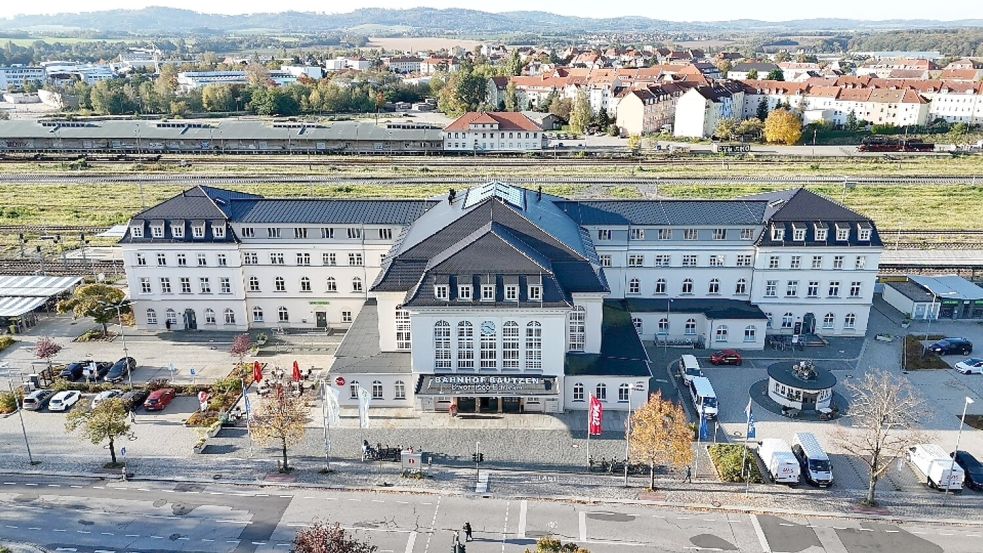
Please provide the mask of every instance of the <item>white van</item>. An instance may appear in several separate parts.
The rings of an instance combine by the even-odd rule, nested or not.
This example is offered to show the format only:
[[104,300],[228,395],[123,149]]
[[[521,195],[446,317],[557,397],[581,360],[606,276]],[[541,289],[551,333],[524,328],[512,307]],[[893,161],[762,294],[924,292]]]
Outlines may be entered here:
[[678,371],[684,381],[688,383],[693,377],[700,377],[704,376],[703,372],[695,356],[690,354],[683,354],[678,361]]
[[929,487],[942,490],[961,491],[965,477],[964,470],[948,456],[940,446],[935,444],[919,444],[909,448],[908,459],[918,472],[925,478],[925,482]]
[[788,443],[781,439],[764,439],[759,442],[757,451],[774,483],[786,483],[793,486],[799,484],[800,474],[800,469],[798,461]]
[[829,457],[812,433],[801,432],[793,434],[792,450],[799,462],[800,471],[807,482],[822,487],[830,486],[833,481],[832,469]]
[[702,417],[709,419],[716,419],[718,412],[717,398],[710,382],[706,377],[697,376],[691,378],[689,382],[689,387],[694,406],[698,414]]

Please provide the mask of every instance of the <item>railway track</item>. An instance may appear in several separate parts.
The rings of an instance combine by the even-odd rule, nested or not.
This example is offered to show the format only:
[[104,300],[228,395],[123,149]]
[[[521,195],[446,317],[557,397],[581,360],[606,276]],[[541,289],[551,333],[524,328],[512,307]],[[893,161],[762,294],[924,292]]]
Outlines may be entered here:
[[46,259],[43,264],[36,259],[6,258],[0,258],[0,274],[42,274],[60,276],[68,276],[91,275],[99,273],[117,275],[124,274],[124,267],[122,263],[117,261],[108,261],[92,260],[86,261],[76,260]]

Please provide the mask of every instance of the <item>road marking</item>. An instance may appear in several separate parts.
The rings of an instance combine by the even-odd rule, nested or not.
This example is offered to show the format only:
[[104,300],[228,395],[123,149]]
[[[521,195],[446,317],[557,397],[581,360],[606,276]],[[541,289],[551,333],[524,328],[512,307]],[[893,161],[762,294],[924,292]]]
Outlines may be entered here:
[[347,498],[348,501],[357,501],[355,502],[362,501],[358,498]]
[[132,534],[128,534],[123,537],[140,537],[140,535]]
[[517,537],[521,539],[526,539],[527,510],[528,504],[527,500],[522,500],[520,504],[519,518],[518,525],[517,533]]
[[260,542],[254,541],[250,543],[254,545],[264,545],[267,543],[265,542]]
[[405,505],[410,503],[406,501],[397,500],[396,503],[400,504],[404,504]]
[[139,491],[149,492],[150,490],[146,488],[137,488],[138,492]]
[[506,506],[502,536],[502,553],[505,553],[505,548],[507,536],[508,524],[510,508],[511,501],[507,501]]
[[[105,486],[93,486],[93,489],[105,489]],[[29,483],[28,485],[30,485]]]
[[939,532],[939,535],[944,536],[950,536],[954,535],[953,533],[941,532]]
[[216,541],[214,539],[202,538],[201,541],[206,542],[212,542]]
[[980,534],[967,534],[966,537],[976,537],[976,538],[980,537]]
[[15,529],[19,528],[17,527],[19,526],[11,525],[5,525],[6,528]]
[[72,488],[80,489],[84,487],[83,486],[77,485],[70,485],[71,489]]
[[285,526],[290,527],[304,527],[308,526],[308,524],[302,523],[289,523]]
[[428,553],[432,537],[436,526],[436,522],[439,511],[441,500],[442,499],[439,495],[436,504],[436,506],[433,517],[431,521],[430,526],[427,537],[427,540],[425,548],[424,553]]
[[858,528],[855,530],[859,531],[863,531],[874,532],[875,530],[867,528]]
[[116,534],[109,532],[108,532],[102,532],[99,534],[103,535],[112,536]]
[[93,533],[91,531],[77,530],[77,533],[84,534],[89,534]]
[[52,531],[57,532],[67,532],[67,530],[63,529],[55,529]]
[[885,530],[886,533],[898,533],[901,531],[899,530]]
[[39,531],[42,529],[39,527],[29,527],[28,530],[33,531]]
[[187,537],[178,537],[177,540],[188,540],[191,538]]
[[383,500],[373,499],[372,502],[377,503],[385,503],[385,501]]
[[94,550],[93,553],[115,553],[115,550],[111,550],[97,549],[98,550]]
[[909,533],[920,535],[924,535],[928,533],[927,532],[921,531],[913,530]]
[[59,488],[62,486],[59,484],[47,484],[47,487]]
[[59,547],[55,550],[58,551],[64,551],[71,552],[75,552],[78,550],[75,548],[71,548]]
[[283,498],[293,498],[293,496],[289,495],[281,495],[278,497]]
[[579,534],[581,542],[586,542],[587,540],[586,511],[579,511]]
[[254,494],[254,497],[269,497],[269,494]]
[[231,520],[221,519],[214,522],[218,523],[239,524],[244,524],[246,525],[251,524],[251,521],[243,521]]
[[303,499],[315,499],[315,497],[313,496],[304,496]]
[[764,553],[772,553],[766,537],[756,515],[752,514],[751,513],[750,518],[752,526],[761,546]]
[[404,550],[405,553],[412,553],[414,548],[417,535],[417,532],[414,531],[409,534],[408,542]]
[[156,536],[152,535],[151,534],[150,539],[164,539],[164,537],[162,536]]
[[224,495],[224,493],[222,492],[208,492],[208,494],[213,495]]
[[16,483],[14,482],[3,482],[4,485],[16,485]]
[[25,483],[26,486],[31,486],[35,487],[39,485],[40,484],[34,483]]

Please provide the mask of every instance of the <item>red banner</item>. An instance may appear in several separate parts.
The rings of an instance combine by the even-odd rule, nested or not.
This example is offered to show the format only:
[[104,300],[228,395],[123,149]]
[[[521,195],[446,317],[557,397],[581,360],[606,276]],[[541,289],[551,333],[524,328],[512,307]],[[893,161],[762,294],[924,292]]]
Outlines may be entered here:
[[603,407],[602,402],[592,395],[590,397],[588,413],[588,426],[589,434],[593,436],[601,435],[602,431]]

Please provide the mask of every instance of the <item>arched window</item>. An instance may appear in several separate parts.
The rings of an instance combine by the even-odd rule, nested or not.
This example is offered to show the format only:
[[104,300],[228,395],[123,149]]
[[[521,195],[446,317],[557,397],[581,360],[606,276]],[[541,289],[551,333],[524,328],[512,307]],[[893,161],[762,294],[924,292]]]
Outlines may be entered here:
[[745,327],[744,334],[744,342],[752,343],[756,341],[756,327],[753,325],[749,325]]
[[844,319],[844,329],[856,329],[856,315],[853,313],[848,313]]
[[362,279],[357,276],[353,278],[352,283],[352,288],[353,292],[363,292]]
[[503,369],[518,369],[520,364],[520,340],[519,325],[514,321],[506,321],[503,326],[503,341],[502,345],[503,361]]
[[719,279],[714,278],[709,281],[708,290],[708,294],[715,295],[720,293],[720,283]]
[[337,280],[333,277],[328,277],[326,283],[326,292],[337,292]]
[[595,388],[595,396],[598,400],[602,401],[606,401],[606,383],[598,383]]
[[260,292],[260,283],[258,277],[253,276],[249,278],[249,292]]
[[782,322],[782,329],[788,329],[793,327],[794,317],[793,313],[787,312],[783,315]]
[[457,357],[458,363],[457,362],[458,369],[474,369],[474,332],[473,325],[467,321],[460,321],[457,327],[457,345],[458,353]]
[[669,320],[666,318],[661,318],[658,323],[658,332],[661,334],[668,334],[669,330]]
[[481,369],[498,369],[497,354],[497,330],[493,321],[483,321],[480,326],[479,361]]
[[434,326],[434,332],[435,368],[442,369],[450,369],[452,365],[451,354],[451,329],[450,324],[446,321],[437,321]]
[[165,313],[166,317],[166,321],[172,325],[177,324],[177,318],[175,310],[168,308]]
[[585,392],[583,384],[578,382],[574,384],[573,391],[573,401],[580,402],[584,402],[584,392]]
[[696,335],[696,320],[691,318],[686,321],[685,328],[685,335]]
[[394,399],[399,400],[405,400],[406,398],[405,385],[404,381],[400,380],[396,380],[394,383]]
[[655,294],[659,295],[663,295],[667,293],[667,286],[666,279],[662,278],[658,278],[655,284]]
[[275,283],[275,292],[286,292],[285,285],[285,281],[283,277],[275,277],[274,281]]
[[309,277],[301,277],[300,282],[300,286],[301,292],[312,292],[311,286],[311,282]]
[[356,380],[352,380],[349,386],[350,390],[350,399],[358,399],[358,394],[359,382]]
[[637,317],[633,317],[631,320],[633,325],[635,329],[638,334],[642,334],[643,330],[643,323],[642,319]]
[[718,342],[724,342],[728,341],[728,327],[725,325],[718,325],[715,332],[715,340]]
[[258,306],[253,308],[252,313],[254,322],[264,322],[264,313],[262,309]]
[[206,308],[204,311],[205,319],[205,324],[213,325],[216,324],[216,316],[214,310],[210,308]]
[[411,327],[409,311],[402,308],[402,306],[398,306],[395,311],[394,319],[395,323],[395,331],[396,345],[397,349],[408,350],[411,346]]
[[234,311],[230,308],[226,308],[224,311],[224,322],[228,325],[232,325],[236,324]]
[[745,295],[747,292],[747,280],[742,278],[737,281],[735,288],[735,295]]
[[380,380],[376,380],[372,382],[372,389],[371,391],[372,395],[372,399],[379,399],[379,400],[383,399],[383,386]]
[[289,322],[289,313],[287,308],[283,306],[278,308],[278,322]]
[[693,294],[693,280],[688,278],[683,280],[682,285],[682,294]]
[[542,369],[542,327],[540,323],[536,321],[530,321],[526,327],[525,362],[525,369],[538,370]]
[[630,387],[628,383],[623,383],[619,385],[618,392],[618,401],[626,403],[629,401]]
[[824,315],[822,327],[825,329],[833,329],[835,321],[835,315],[832,313],[828,313]]
[[636,278],[629,279],[628,288],[628,294],[640,294],[640,280]]
[[585,345],[586,328],[585,325],[585,308],[582,306],[575,306],[568,316],[568,347],[570,351],[584,351]]
[[157,325],[157,315],[155,309],[146,309],[146,324],[151,325]]

